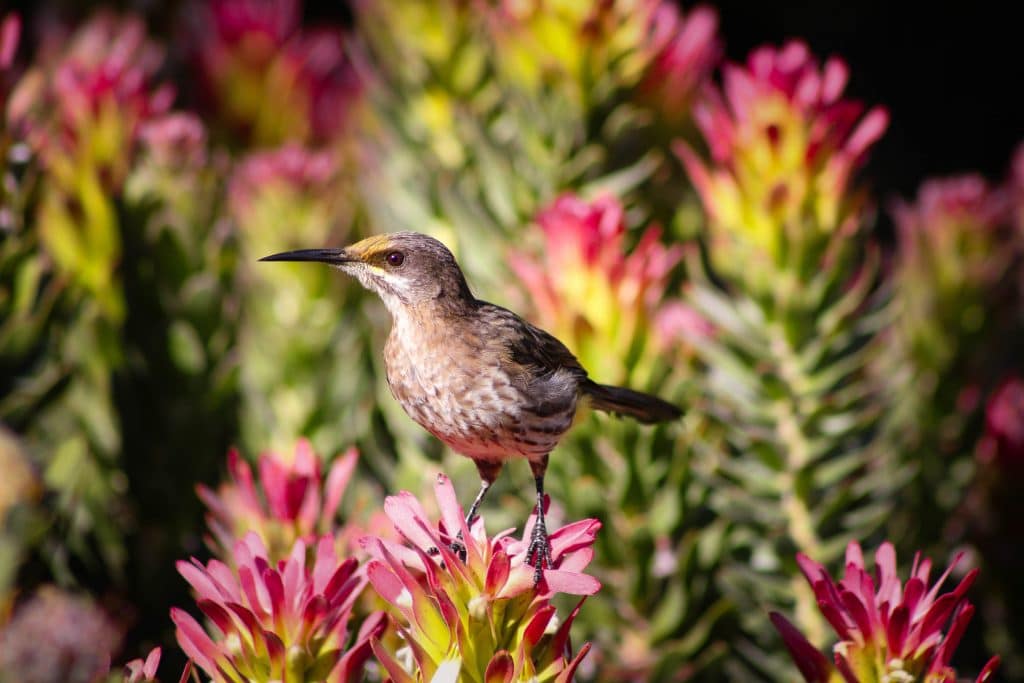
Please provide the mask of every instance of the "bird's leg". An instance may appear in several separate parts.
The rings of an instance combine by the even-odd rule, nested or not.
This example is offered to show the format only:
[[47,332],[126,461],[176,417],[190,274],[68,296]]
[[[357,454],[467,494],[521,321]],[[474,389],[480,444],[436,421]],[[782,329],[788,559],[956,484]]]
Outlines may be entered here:
[[[481,487],[476,497],[470,507],[465,519],[467,528],[471,525],[487,492],[500,473],[503,463],[483,460],[475,460],[481,480]],[[455,553],[464,561],[466,560],[466,550],[460,529],[450,546],[451,550]]]
[[538,462],[531,462],[531,468],[535,478],[537,496],[536,505],[536,521],[531,534],[531,539],[526,558],[535,567],[534,578],[535,586],[540,583],[543,567],[552,568],[551,550],[547,533],[544,515],[544,478],[548,461],[548,455],[546,455]]
[[484,498],[487,492],[491,486],[492,482],[482,479],[480,489],[475,499],[471,505],[465,519],[467,527],[471,525],[477,514],[478,509]]

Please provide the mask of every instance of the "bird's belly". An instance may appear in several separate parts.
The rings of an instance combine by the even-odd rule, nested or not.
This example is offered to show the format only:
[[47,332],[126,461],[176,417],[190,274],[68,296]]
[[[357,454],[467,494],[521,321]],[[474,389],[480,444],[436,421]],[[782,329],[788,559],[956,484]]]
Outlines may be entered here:
[[524,457],[536,461],[551,452],[563,434],[571,427],[575,410],[575,397],[556,409],[537,412],[533,409],[531,400],[512,384],[508,377],[498,370],[485,366],[466,367],[450,362],[443,355],[422,363],[395,362],[394,358],[389,359],[387,377],[392,394],[410,417],[456,452],[476,460],[503,461],[511,457]]

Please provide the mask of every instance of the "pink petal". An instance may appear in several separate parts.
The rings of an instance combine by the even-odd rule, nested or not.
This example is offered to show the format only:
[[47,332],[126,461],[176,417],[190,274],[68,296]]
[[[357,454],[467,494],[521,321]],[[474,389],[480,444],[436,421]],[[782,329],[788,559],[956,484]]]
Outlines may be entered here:
[[201,599],[197,601],[197,605],[202,612],[211,620],[223,635],[227,636],[235,631],[235,626],[229,612],[220,605],[209,600]]
[[142,669],[143,675],[147,678],[155,678],[157,673],[158,668],[161,657],[162,651],[160,647],[155,647],[149,654],[146,659]]
[[969,603],[964,603],[957,611],[952,620],[950,628],[938,649],[929,668],[929,672],[943,669],[948,666],[957,647],[974,613],[974,607]]
[[563,593],[573,595],[587,596],[596,594],[601,588],[601,582],[589,575],[555,569],[555,570],[543,570],[543,578],[547,585],[548,590],[552,593]]
[[886,630],[890,656],[902,658],[905,656],[904,648],[909,626],[909,609],[904,605],[898,605],[893,611]]
[[847,590],[841,591],[841,598],[847,614],[852,618],[858,629],[864,641],[871,641],[874,635],[871,621],[866,608],[855,594]]
[[176,627],[176,638],[179,645],[188,657],[193,660],[208,673],[212,675],[216,673],[216,661],[220,655],[220,651],[194,618],[183,610],[176,608],[171,608],[171,618]]
[[[395,604],[404,589],[404,585],[395,573],[384,563],[378,560],[372,560],[365,566],[368,578],[375,591],[388,603]],[[404,611],[405,607],[399,606]]]
[[391,655],[376,637],[370,639],[370,645],[375,656],[386,671],[394,683],[416,683],[415,679],[410,676],[400,664],[393,659]]
[[524,631],[523,639],[532,646],[536,645],[540,640],[544,633],[550,620],[555,614],[556,611],[553,605],[545,605],[538,610],[527,625]]
[[470,535],[464,519],[464,511],[459,503],[452,483],[445,474],[438,473],[434,487],[435,495],[446,531],[454,536],[461,531],[462,539],[468,539]]
[[1000,663],[1000,657],[997,655],[989,659],[977,678],[975,683],[985,683],[995,672],[998,668]]
[[782,615],[776,612],[769,612],[770,619],[782,638],[794,662],[808,683],[828,683],[832,668],[825,656],[806,640],[803,634],[797,629]]
[[341,457],[336,459],[330,469],[325,486],[325,492],[326,496],[321,514],[322,529],[328,529],[335,518],[339,506],[344,493],[353,474],[359,455],[355,448],[351,448]]
[[571,683],[574,679],[575,672],[581,663],[583,659],[591,649],[591,643],[585,643],[580,649],[573,659],[563,671],[559,673],[555,680],[555,683]]
[[494,596],[503,588],[510,574],[510,561],[508,555],[500,549],[493,554],[490,564],[487,569],[487,573],[485,583],[485,592],[489,595]]
[[508,651],[503,649],[495,653],[488,664],[484,676],[484,683],[512,683],[514,672],[514,663]]

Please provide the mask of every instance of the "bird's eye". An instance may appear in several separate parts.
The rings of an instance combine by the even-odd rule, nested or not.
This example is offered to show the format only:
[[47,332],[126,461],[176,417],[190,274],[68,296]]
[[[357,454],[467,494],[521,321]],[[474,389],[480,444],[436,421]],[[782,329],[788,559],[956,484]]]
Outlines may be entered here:
[[404,262],[405,257],[403,253],[399,251],[392,251],[386,255],[386,260],[389,265],[393,267],[397,267],[401,266]]

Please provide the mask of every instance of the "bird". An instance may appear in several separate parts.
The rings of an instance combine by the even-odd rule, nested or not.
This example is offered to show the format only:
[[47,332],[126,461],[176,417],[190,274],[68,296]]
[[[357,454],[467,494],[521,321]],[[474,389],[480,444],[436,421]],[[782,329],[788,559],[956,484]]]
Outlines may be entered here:
[[381,298],[393,321],[383,352],[389,390],[408,416],[456,452],[475,461],[482,485],[466,516],[467,525],[473,521],[487,493],[509,459],[524,458],[529,462],[536,486],[535,522],[525,558],[534,569],[535,584],[541,581],[543,567],[552,568],[545,514],[544,479],[551,452],[573,424],[577,411],[587,402],[591,408],[648,423],[671,421],[682,416],[682,409],[657,397],[626,388],[596,383],[564,343],[506,308],[475,298],[452,252],[439,240],[421,233],[408,231],[373,235],[346,247],[303,249],[268,255],[259,261],[321,262],[342,270]]

